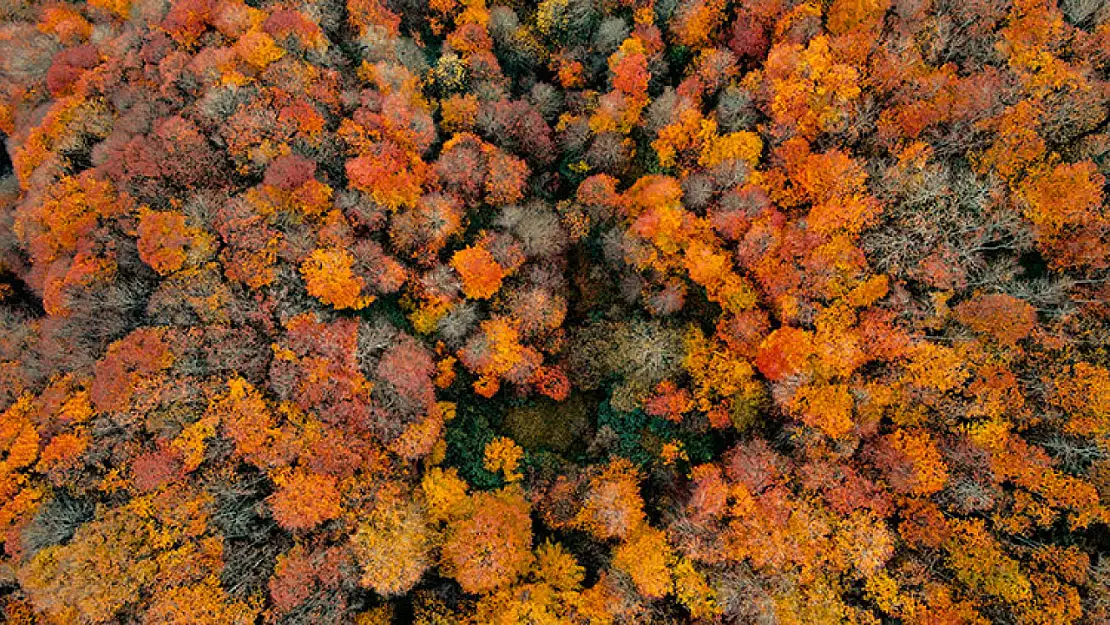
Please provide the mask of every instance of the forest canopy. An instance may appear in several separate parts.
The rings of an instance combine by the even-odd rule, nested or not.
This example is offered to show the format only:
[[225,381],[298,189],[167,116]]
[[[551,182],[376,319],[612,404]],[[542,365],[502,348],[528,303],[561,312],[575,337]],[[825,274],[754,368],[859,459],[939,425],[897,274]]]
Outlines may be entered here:
[[0,0],[0,483],[0,621],[14,625],[792,625],[1095,625],[1110,622],[1110,6],[1102,0],[412,0]]

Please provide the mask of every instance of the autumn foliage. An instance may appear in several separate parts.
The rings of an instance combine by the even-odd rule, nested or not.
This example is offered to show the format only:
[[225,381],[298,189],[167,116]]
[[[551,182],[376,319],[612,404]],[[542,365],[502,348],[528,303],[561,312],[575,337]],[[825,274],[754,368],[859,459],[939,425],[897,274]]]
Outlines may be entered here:
[[1099,625],[1110,620],[1110,3],[1094,0],[546,0],[94,0],[0,1],[0,570],[0,622],[22,625],[573,625],[724,624]]

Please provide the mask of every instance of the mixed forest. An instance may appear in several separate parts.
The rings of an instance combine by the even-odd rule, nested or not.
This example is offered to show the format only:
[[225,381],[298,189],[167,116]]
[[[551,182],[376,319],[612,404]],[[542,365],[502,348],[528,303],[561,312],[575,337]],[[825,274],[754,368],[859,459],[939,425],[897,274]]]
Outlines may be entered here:
[[793,625],[1104,625],[1110,614],[1110,1],[1067,0],[0,0],[0,469],[0,621],[13,625]]

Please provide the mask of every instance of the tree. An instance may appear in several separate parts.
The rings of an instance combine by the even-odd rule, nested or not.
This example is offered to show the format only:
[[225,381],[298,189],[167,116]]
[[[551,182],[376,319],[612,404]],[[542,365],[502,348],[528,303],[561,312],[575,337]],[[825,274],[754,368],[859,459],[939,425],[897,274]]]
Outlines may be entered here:
[[1032,597],[1032,586],[1018,563],[1003,552],[1001,548],[986,532],[982,522],[973,520],[956,524],[953,534],[945,548],[949,551],[949,563],[959,579],[973,589],[1015,604]]
[[497,492],[478,492],[473,495],[472,511],[464,517],[449,523],[442,551],[442,562],[447,572],[469,593],[486,593],[508,584],[527,571],[532,561],[532,532],[528,504],[518,490],[508,488]]
[[227,382],[228,391],[214,398],[208,406],[208,413],[219,422],[222,430],[234,443],[236,453],[252,464],[264,469],[289,463],[296,448],[286,431],[282,430],[271,409],[258,390],[244,379],[236,377]]
[[886,444],[878,448],[882,464],[890,483],[896,490],[920,496],[928,496],[941,490],[949,479],[947,467],[935,443],[926,431],[913,433],[902,430],[898,430],[887,437]]
[[414,206],[419,198],[426,175],[424,167],[415,167],[411,158],[392,142],[376,143],[370,149],[368,154],[346,161],[346,171],[354,189],[368,193],[376,201],[392,209]]
[[311,530],[322,523],[336,518],[341,514],[340,495],[337,482],[334,477],[315,473],[304,469],[280,472],[274,479],[279,489],[267,500],[276,521],[283,527],[290,530]]
[[501,378],[510,378],[519,383],[530,381],[539,364],[540,355],[533,349],[527,348],[520,343],[520,334],[514,323],[508,319],[499,317],[483,321],[480,326],[481,332],[475,333],[459,353],[461,362],[470,370],[480,376],[474,383],[474,390],[482,396],[491,397],[499,390]]
[[512,439],[505,437],[497,437],[485,446],[483,464],[487,470],[496,473],[501,473],[506,482],[518,482],[524,477],[518,470],[520,461],[524,452]]
[[529,171],[527,165],[523,160],[509,156],[499,151],[491,150],[488,161],[488,176],[485,187],[487,202],[493,205],[501,205],[514,203],[522,199],[525,185]]
[[1034,171],[1021,185],[1019,192],[1026,205],[1026,216],[1034,225],[1038,242],[1052,262],[1064,267],[1093,265],[1097,267],[1105,265],[1107,252],[1100,240],[1106,221],[1102,190],[1104,179],[1091,162],[1070,164],[1059,164],[1043,172]]
[[210,625],[220,625],[224,624],[243,625],[254,622],[258,615],[259,610],[241,602],[231,600],[215,575],[211,575],[198,584],[178,587],[163,593],[158,594],[150,609],[143,617],[143,623],[151,625],[183,625],[187,624]]
[[805,385],[797,391],[791,403],[791,408],[797,412],[800,418],[805,424],[818,429],[833,438],[841,438],[850,433],[853,427],[853,413],[854,401],[845,385],[837,384],[826,384],[824,385]]
[[418,582],[424,573],[432,564],[431,549],[435,540],[435,536],[422,509],[416,503],[385,499],[377,505],[351,538],[351,544],[356,558],[363,571],[360,583],[385,597],[403,595]]
[[457,252],[452,256],[451,264],[462,280],[464,293],[470,298],[479,299],[488,299],[498,292],[506,272],[485,247],[477,246],[464,249]]
[[992,337],[1004,345],[1011,345],[1028,336],[1036,325],[1037,319],[1036,311],[1029,303],[1007,295],[995,294],[979,296],[961,303],[956,308],[956,313],[961,322],[978,332]]
[[614,538],[624,539],[646,522],[639,487],[640,474],[630,461],[617,457],[607,464],[594,470],[590,476],[581,507],[574,520],[575,525],[602,540]]
[[353,272],[354,257],[344,249],[320,249],[316,250],[305,260],[300,269],[309,294],[338,309],[349,308],[359,309],[365,307],[372,301],[372,297],[361,294],[366,282]]
[[794,43],[781,43],[772,48],[767,58],[765,79],[769,84],[770,98],[769,107],[772,118],[781,129],[776,131],[784,134],[795,132],[802,138],[811,139],[821,133],[841,130],[848,119],[848,113],[861,92],[859,71],[853,65],[837,61],[828,37],[818,36],[804,46]]
[[148,558],[153,554],[145,536],[127,522],[135,519],[126,513],[117,513],[80,528],[68,545],[47,548],[35,556],[21,575],[21,584],[26,588],[35,607],[55,622],[108,623],[129,604],[137,600],[138,591],[151,582],[157,572],[157,564]]
[[140,258],[160,274],[165,275],[182,269],[187,261],[198,262],[208,259],[214,250],[214,242],[212,236],[205,231],[198,228],[187,226],[185,215],[174,212],[155,212],[147,210],[140,214],[137,245]]
[[772,381],[777,381],[790,375],[794,375],[803,371],[810,356],[813,352],[812,339],[810,333],[804,330],[787,326],[776,330],[769,334],[762,343],[755,362],[761,373]]
[[614,550],[613,566],[631,577],[636,589],[644,596],[650,598],[661,598],[673,591],[672,561],[673,557],[671,548],[663,532],[643,524]]

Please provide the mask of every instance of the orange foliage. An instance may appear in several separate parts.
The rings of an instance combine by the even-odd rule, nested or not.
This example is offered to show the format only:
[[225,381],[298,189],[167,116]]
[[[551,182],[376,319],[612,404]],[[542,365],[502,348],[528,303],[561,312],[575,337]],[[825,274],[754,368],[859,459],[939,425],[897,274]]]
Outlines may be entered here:
[[369,194],[376,201],[392,209],[411,206],[415,204],[421,193],[424,177],[423,168],[414,165],[409,157],[404,154],[395,144],[389,142],[374,145],[370,154],[349,160],[346,164],[346,170],[353,187]]
[[277,465],[288,459],[293,449],[287,435],[277,427],[272,413],[258,390],[241,378],[229,379],[227,393],[217,397],[209,404],[208,413],[210,418],[220,423],[226,435],[234,442],[236,453],[261,469]]
[[963,363],[960,355],[955,349],[924,341],[913,348],[911,354],[911,360],[906,369],[910,381],[917,385],[943,392],[951,390],[964,382],[969,375]]
[[209,575],[201,583],[185,586],[180,586],[158,594],[143,622],[150,625],[247,625],[254,622],[259,613],[258,609],[242,602],[231,600],[215,575]]
[[1104,367],[1083,362],[1073,365],[1067,375],[1061,376],[1054,381],[1054,401],[1066,409],[1070,414],[1067,430],[1076,434],[1110,440],[1110,372]]
[[96,225],[99,219],[118,215],[126,209],[126,205],[119,201],[110,183],[99,180],[86,173],[76,177],[64,177],[49,187],[48,194],[39,211],[21,216],[24,221],[17,221],[15,226],[21,237],[25,237],[35,258],[41,262],[49,262],[61,255],[75,251],[80,240],[89,234]]
[[37,26],[38,30],[57,36],[63,44],[72,44],[86,39],[92,34],[92,25],[80,13],[64,6],[52,6],[44,9],[41,16],[41,20]]
[[912,467],[909,485],[914,494],[924,496],[933,494],[941,490],[948,480],[947,468],[934,442],[926,432],[909,433],[904,430],[898,430],[889,437],[891,447],[904,456],[905,460]]
[[458,251],[452,256],[451,265],[458,273],[463,283],[463,289],[467,297],[474,299],[487,299],[493,296],[501,288],[502,279],[508,274],[504,269],[484,247],[474,246]]
[[1044,156],[1046,149],[1044,141],[1037,132],[1037,128],[1041,112],[1033,101],[1022,101],[1008,109],[996,119],[990,120],[990,126],[998,133],[995,142],[976,162],[981,170],[993,169],[1008,180],[1017,179],[1027,167],[1035,163]]
[[510,204],[519,201],[523,196],[524,188],[529,172],[527,165],[523,160],[509,156],[499,151],[493,151],[490,155],[488,163],[489,171],[486,187],[486,200],[493,205]]
[[160,274],[166,275],[182,268],[190,258],[202,258],[212,247],[211,237],[201,229],[187,227],[184,215],[174,212],[156,212],[145,210],[140,213],[137,242],[140,258]]
[[1105,180],[1092,163],[1088,161],[1074,164],[1059,164],[1046,171],[1036,171],[1022,182],[1018,190],[1026,205],[1025,215],[1034,224],[1039,244],[1055,266],[1068,267],[1092,265],[1098,267],[1105,266],[1110,255],[1102,239],[1106,236],[1107,213],[1102,190]]
[[300,267],[309,294],[338,309],[351,308],[358,309],[363,308],[373,301],[373,296],[361,295],[366,282],[353,271],[354,258],[348,251],[341,249],[316,249]]
[[318,474],[302,469],[298,469],[294,471],[279,473],[275,478],[278,489],[268,500],[269,506],[276,521],[283,527],[290,530],[310,530],[323,523],[341,515],[340,496],[336,479],[330,476]]
[[673,25],[674,29],[681,44],[695,49],[711,44],[712,37],[725,17],[724,10],[726,3],[722,0],[696,0],[692,2],[683,3]]
[[276,45],[272,37],[261,31],[251,31],[239,38],[234,47],[237,54],[245,62],[257,70],[262,70],[284,56],[285,50]]
[[960,321],[978,332],[991,336],[1004,345],[1012,345],[1030,334],[1037,322],[1036,311],[1029,303],[1007,295],[993,294],[979,296],[958,305],[955,310]]
[[442,552],[443,563],[447,570],[466,592],[485,593],[509,584],[526,571],[532,560],[531,548],[532,534],[529,506],[518,490],[507,489],[495,492],[480,492],[473,495],[472,511],[468,515],[449,524]]
[[791,327],[783,327],[769,334],[760,347],[755,363],[761,373],[772,381],[777,381],[800,372],[805,368],[808,358],[813,354],[814,349],[810,333],[800,329]]
[[589,532],[600,539],[625,538],[642,525],[645,521],[643,502],[639,490],[639,473],[630,462],[622,458],[616,458],[590,478],[587,492],[584,498],[582,507],[578,512],[575,519],[576,526]]
[[853,427],[853,411],[854,401],[846,386],[838,384],[828,385],[807,385],[799,388],[792,401],[792,408],[797,411],[801,419],[805,424],[819,429],[832,438],[841,438],[850,433]]
[[883,14],[887,11],[891,0],[835,0],[829,10],[827,21],[830,32],[836,35],[840,35],[870,30],[881,24]]
[[818,36],[805,47],[798,44],[779,44],[771,50],[766,63],[766,73],[774,94],[771,104],[772,119],[780,126],[797,132],[800,137],[811,139],[821,133],[840,129],[848,121],[851,108],[861,93],[859,71],[851,65],[837,62],[828,37]]

